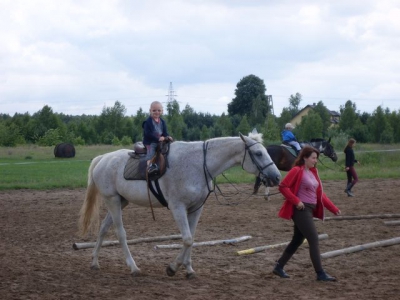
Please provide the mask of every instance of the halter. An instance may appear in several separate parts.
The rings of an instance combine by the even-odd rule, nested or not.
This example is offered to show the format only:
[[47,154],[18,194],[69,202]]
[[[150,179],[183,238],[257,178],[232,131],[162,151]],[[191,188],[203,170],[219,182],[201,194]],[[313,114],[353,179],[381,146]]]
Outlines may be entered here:
[[[334,150],[328,155],[329,154],[325,154],[325,150],[328,150],[328,144],[330,143],[326,142],[326,144],[324,148],[323,149],[323,154],[328,157],[332,159],[333,159],[335,155],[335,151]],[[323,146],[323,143],[321,143],[321,146]]]
[[[335,156],[335,152],[334,149],[330,154],[326,154],[326,150],[328,150],[328,145],[332,147],[333,148],[328,141],[323,140],[319,141],[315,141],[311,140],[310,142],[304,142],[304,144],[308,144],[317,149],[323,154],[327,157],[333,160],[334,156]],[[318,149],[317,147],[318,144]]]
[[[249,149],[253,146],[257,144],[261,144],[258,142],[256,142],[249,146],[246,143],[245,146],[245,151],[242,162],[242,169],[244,169],[243,165],[244,165],[247,151],[254,165],[256,165],[256,166],[259,171],[259,173],[258,178],[259,176],[262,180],[265,176],[268,180],[269,177],[264,175],[262,172],[265,169],[271,166],[272,165],[274,165],[274,162],[272,161],[266,165],[262,167],[258,164],[256,159],[255,159],[253,154]],[[262,178],[261,178],[261,176],[259,175],[262,175]]]

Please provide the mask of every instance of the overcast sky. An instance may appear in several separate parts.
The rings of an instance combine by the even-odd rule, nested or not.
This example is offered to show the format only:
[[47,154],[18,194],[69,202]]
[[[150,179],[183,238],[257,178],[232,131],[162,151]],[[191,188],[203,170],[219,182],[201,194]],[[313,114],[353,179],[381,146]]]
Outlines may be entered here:
[[127,109],[127,115],[135,115],[139,108],[148,111],[150,103],[155,100],[166,102],[171,81],[182,111],[187,103],[197,112],[220,114],[227,111],[227,105],[234,97],[236,85],[243,77],[252,74],[262,79],[266,86],[268,95],[272,95],[275,115],[279,116],[283,107],[289,107],[288,98],[298,92],[304,96],[299,108],[321,101],[331,110],[339,110],[349,99],[355,102],[358,110],[371,113],[380,105],[393,111],[400,110],[400,1],[394,0],[335,0],[329,1],[295,0],[289,1],[263,0],[197,0],[144,1],[114,0],[73,1],[65,0],[0,0],[0,113],[10,114],[27,112],[33,114],[48,104],[55,112],[73,115],[99,115],[104,106],[111,107],[119,100]]

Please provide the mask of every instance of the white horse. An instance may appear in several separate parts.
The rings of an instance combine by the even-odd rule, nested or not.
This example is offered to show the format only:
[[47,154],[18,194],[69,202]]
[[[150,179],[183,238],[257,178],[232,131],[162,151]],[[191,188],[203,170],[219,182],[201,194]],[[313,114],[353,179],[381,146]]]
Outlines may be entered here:
[[[196,228],[205,202],[212,189],[212,180],[226,170],[236,165],[242,164],[243,169],[260,177],[265,185],[273,186],[279,184],[281,177],[280,173],[262,143],[262,135],[249,133],[249,136],[214,138],[206,141],[188,142],[182,142],[178,141],[171,144],[168,159],[169,167],[166,172],[159,180],[160,187],[180,231],[182,235],[183,247],[175,260],[168,266],[166,271],[169,276],[174,276],[180,266],[185,265],[187,278],[194,277],[195,273],[192,267],[191,254]],[[129,157],[130,150],[119,150],[95,157],[89,166],[88,179],[88,185],[85,199],[80,212],[79,227],[83,236],[90,230],[98,228],[99,212],[99,200],[103,200],[108,210],[107,214],[101,225],[95,247],[93,251],[92,269],[99,269],[98,256],[105,234],[113,223],[128,266],[132,275],[138,275],[140,271],[130,253],[122,220],[122,209],[130,202],[143,206],[150,206],[148,192],[147,182],[143,180],[128,181],[123,178],[124,168]],[[163,207],[151,193],[150,199],[153,207]]]

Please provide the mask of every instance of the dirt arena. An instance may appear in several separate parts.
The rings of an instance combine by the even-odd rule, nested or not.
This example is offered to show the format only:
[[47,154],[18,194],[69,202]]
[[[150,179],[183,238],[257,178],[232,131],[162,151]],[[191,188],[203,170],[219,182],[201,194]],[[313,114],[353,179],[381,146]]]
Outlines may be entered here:
[[[292,234],[292,222],[278,218],[277,214],[283,199],[281,195],[274,195],[269,202],[260,195],[247,198],[252,189],[251,185],[236,185],[241,194],[235,195],[235,189],[228,185],[222,185],[221,189],[227,197],[210,197],[206,204],[197,230],[196,241],[227,239],[248,235],[253,237],[242,243],[197,247],[193,249],[193,264],[197,277],[187,281],[183,268],[173,277],[167,277],[165,269],[178,253],[176,249],[153,250],[155,245],[180,242],[175,241],[143,243],[128,246],[143,274],[135,278],[130,275],[119,246],[103,247],[100,253],[100,271],[90,270],[91,249],[73,250],[72,246],[74,242],[95,241],[95,236],[82,241],[77,235],[77,216],[85,194],[85,189],[69,190],[34,191],[30,190],[0,192],[0,299],[264,299],[400,299],[400,245],[380,247],[324,259],[323,264],[328,273],[338,278],[338,282],[330,283],[317,282],[308,254],[308,247],[303,245],[284,269],[291,275],[291,279],[280,279],[271,273],[275,261],[282,251],[281,247],[250,255],[238,256],[235,252],[245,249],[289,241]],[[344,192],[345,181],[324,181],[324,190],[345,215],[390,214],[400,214],[400,179],[392,180],[363,180],[354,187],[355,198],[349,198]],[[320,242],[321,253],[325,252],[400,236],[400,226],[386,226],[383,222],[390,219],[363,219],[347,221],[331,220],[317,223],[319,233],[327,233],[329,238]],[[175,234],[179,233],[170,212],[166,209],[155,209],[156,222],[152,220],[151,209],[129,205],[124,211],[124,221],[128,239]],[[116,240],[112,231],[106,239]]]

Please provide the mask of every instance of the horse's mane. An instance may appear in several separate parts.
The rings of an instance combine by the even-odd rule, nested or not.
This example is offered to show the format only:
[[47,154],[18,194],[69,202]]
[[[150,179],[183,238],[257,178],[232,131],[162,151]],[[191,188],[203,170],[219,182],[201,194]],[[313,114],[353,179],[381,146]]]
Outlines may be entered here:
[[250,132],[248,136],[250,138],[260,143],[263,143],[263,135],[262,133]]
[[312,138],[310,142],[321,142],[326,141],[322,138],[313,138],[313,140]]

